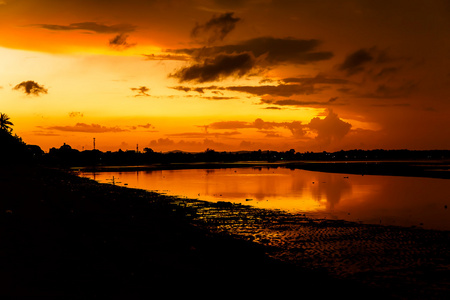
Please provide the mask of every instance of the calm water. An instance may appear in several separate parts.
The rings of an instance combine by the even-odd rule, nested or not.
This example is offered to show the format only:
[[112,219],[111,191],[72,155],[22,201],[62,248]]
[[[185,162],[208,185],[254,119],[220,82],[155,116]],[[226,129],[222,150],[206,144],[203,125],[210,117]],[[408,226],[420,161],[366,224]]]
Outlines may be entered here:
[[416,226],[425,228],[450,230],[450,197],[450,180],[426,178],[338,174],[281,168],[230,168],[226,169],[203,169],[150,171],[81,173],[81,176],[91,178],[103,183],[109,182],[114,184],[153,191],[166,194],[209,201],[226,201],[250,205],[260,208],[285,210],[294,213],[300,213],[319,218],[338,219],[375,224],[410,226]]

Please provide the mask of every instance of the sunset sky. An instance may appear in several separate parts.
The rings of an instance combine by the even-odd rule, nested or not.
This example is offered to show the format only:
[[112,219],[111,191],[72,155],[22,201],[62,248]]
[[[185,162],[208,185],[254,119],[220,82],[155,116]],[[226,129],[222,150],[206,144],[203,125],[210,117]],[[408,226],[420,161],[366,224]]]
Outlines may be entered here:
[[296,1],[272,0],[65,0],[0,0],[0,112],[8,114],[14,124],[14,132],[27,143],[38,145],[45,151],[66,143],[79,150],[91,150],[95,137],[97,150],[114,151],[149,147],[156,151],[204,151],[208,148],[218,151],[255,150],[337,151],[343,149],[450,149],[450,0],[393,0],[389,1],[351,0]]

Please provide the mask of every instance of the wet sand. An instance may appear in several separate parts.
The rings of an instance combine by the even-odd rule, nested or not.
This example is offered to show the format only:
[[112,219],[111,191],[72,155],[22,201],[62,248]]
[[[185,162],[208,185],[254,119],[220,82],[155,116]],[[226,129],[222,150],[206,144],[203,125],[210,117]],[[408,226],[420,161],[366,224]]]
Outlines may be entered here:
[[272,212],[224,203],[213,204],[194,200],[176,198],[143,191],[98,183],[56,170],[33,167],[0,168],[0,260],[0,293],[7,296],[99,298],[105,296],[111,298],[150,297],[161,291],[171,295],[194,295],[202,298],[237,294],[257,296],[273,294],[279,296],[287,295],[344,296],[348,298],[370,298],[442,299],[449,295],[450,274],[449,233],[419,229],[372,226],[336,221],[316,220],[303,216],[294,216],[279,212]]

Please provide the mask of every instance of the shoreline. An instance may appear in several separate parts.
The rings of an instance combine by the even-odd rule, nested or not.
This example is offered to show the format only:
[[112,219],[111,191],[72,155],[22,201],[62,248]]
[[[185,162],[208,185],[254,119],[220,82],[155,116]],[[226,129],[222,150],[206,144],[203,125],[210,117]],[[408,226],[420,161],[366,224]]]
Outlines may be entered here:
[[[199,290],[203,291],[226,287],[225,293],[247,292],[253,295],[271,293],[291,295],[291,291],[316,292],[328,286],[330,295],[344,295],[357,297],[362,295],[388,298],[408,292],[404,286],[372,286],[356,281],[332,277],[322,268],[316,269],[283,262],[266,255],[278,251],[277,247],[238,238],[220,230],[210,230],[205,226],[194,226],[193,219],[200,209],[230,211],[234,209],[231,204],[224,203],[214,204],[197,201],[194,206],[186,205],[188,200],[125,187],[102,184],[58,170],[36,167],[20,167],[5,169],[0,167],[0,185],[3,199],[0,212],[3,227],[0,254],[7,263],[0,269],[2,292],[12,296],[67,296],[104,295],[121,297],[126,296],[141,296],[151,294],[156,290],[173,286],[197,288],[191,291],[193,295],[199,295]],[[317,223],[311,229],[322,230],[324,225],[333,228],[373,228],[374,232],[380,231],[375,227],[337,222]],[[224,218],[211,219],[221,225],[213,224],[216,229],[226,223]],[[94,294],[89,294],[89,288],[94,290]]]
[[385,160],[379,161],[375,160],[365,161],[299,161],[269,162],[253,161],[243,162],[223,163],[219,162],[215,163],[183,163],[161,164],[130,166],[108,166],[80,167],[71,167],[70,170],[74,171],[93,172],[144,171],[167,170],[194,169],[242,168],[252,167],[276,168],[280,167],[292,169],[299,169],[313,171],[348,174],[365,175],[400,176],[419,177],[450,179],[450,162],[445,160],[408,160],[404,161],[394,160]]

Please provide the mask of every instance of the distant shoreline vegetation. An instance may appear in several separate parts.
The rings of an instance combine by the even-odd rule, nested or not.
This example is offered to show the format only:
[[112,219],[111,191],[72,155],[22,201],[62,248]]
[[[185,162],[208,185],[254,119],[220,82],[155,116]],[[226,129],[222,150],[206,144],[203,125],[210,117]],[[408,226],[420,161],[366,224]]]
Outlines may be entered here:
[[129,150],[124,151],[120,150],[114,152],[110,151],[104,152],[96,149],[79,151],[64,143],[60,148],[52,147],[47,154],[38,146],[25,144],[20,137],[13,133],[13,124],[7,114],[0,113],[0,163],[10,165],[36,163],[54,167],[70,168],[78,167],[115,166],[141,166],[157,164],[204,163],[266,162],[271,163],[277,163],[301,161],[370,161],[393,160],[401,161],[414,160],[450,160],[450,150],[409,150],[405,149],[395,150],[385,150],[381,149],[369,150],[343,150],[335,152],[297,152],[293,149],[284,152],[267,150],[229,152],[225,151],[218,152],[212,149],[207,149],[203,152],[196,153],[179,151],[157,152],[150,148],[144,148],[143,151]]
[[99,150],[87,150],[81,151],[71,148],[71,146],[65,144],[59,148],[51,148],[48,153],[42,154],[41,162],[47,165],[65,167],[111,166],[136,166],[156,164],[212,162],[217,163],[253,162],[270,162],[268,163],[295,161],[344,161],[391,160],[450,160],[450,150],[385,150],[381,149],[373,150],[343,150],[335,152],[297,152],[293,149],[284,152],[267,150],[230,152],[224,151],[219,152],[211,149],[201,152],[195,153],[179,151],[163,152],[156,152],[149,148],[144,148],[143,152],[132,150],[128,150],[124,151],[120,150],[113,152],[111,151],[103,152]]

